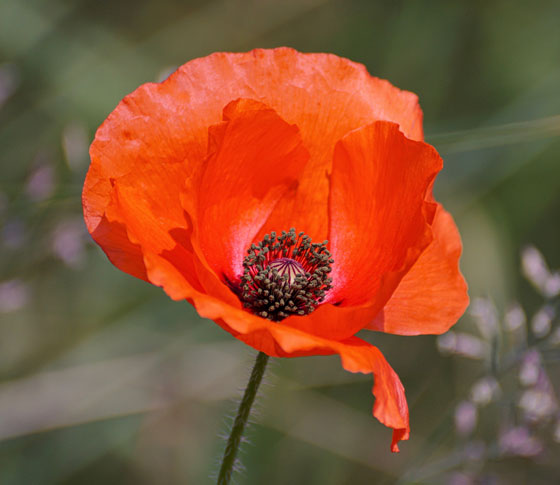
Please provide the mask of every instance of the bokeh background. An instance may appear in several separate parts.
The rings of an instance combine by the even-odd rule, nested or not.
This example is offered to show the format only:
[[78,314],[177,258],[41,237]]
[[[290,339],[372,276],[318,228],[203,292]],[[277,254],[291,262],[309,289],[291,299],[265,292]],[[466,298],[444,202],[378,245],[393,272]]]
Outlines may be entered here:
[[365,64],[370,72],[419,95],[424,112],[426,139],[440,151],[446,163],[435,190],[457,221],[465,243],[462,267],[470,286],[471,308],[449,335],[410,338],[369,333],[362,336],[380,347],[405,384],[411,412],[412,436],[397,456],[389,453],[390,431],[371,418],[371,377],[344,373],[336,356],[275,361],[271,367],[242,456],[245,471],[237,476],[237,484],[367,484],[371,483],[482,484],[548,484],[560,482],[560,430],[558,404],[560,337],[557,321],[560,253],[560,1],[523,1],[215,0],[201,1],[0,0],[0,483],[4,485],[99,484],[212,484],[235,403],[250,371],[255,353],[208,321],[199,318],[189,304],[170,301],[162,291],[116,270],[88,237],[81,218],[80,192],[89,161],[87,151],[96,129],[122,97],[144,82],[159,80],[185,61],[217,51],[244,51],[256,47],[291,46],[303,51],[332,52]]

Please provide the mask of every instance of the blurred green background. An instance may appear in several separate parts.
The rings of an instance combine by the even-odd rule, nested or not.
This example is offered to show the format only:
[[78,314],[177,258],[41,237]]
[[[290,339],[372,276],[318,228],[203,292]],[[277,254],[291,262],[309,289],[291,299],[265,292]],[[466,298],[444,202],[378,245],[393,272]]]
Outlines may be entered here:
[[89,162],[87,151],[96,129],[122,97],[144,82],[162,79],[176,66],[214,51],[245,51],[255,47],[291,46],[303,51],[331,52],[365,64],[371,73],[419,95],[424,114],[426,139],[442,154],[446,165],[436,184],[436,195],[455,216],[464,240],[463,268],[475,306],[445,339],[430,336],[410,338],[367,333],[363,337],[379,346],[406,385],[413,434],[397,456],[389,452],[390,431],[371,417],[371,377],[344,373],[336,356],[275,361],[269,373],[242,456],[245,469],[237,478],[237,484],[367,484],[372,483],[539,484],[560,483],[560,425],[557,400],[560,357],[555,284],[560,276],[544,267],[536,251],[525,252],[525,279],[522,275],[519,252],[529,243],[540,249],[553,269],[560,265],[560,1],[518,1],[220,0],[202,1],[0,0],[0,485],[70,484],[205,484],[217,469],[229,422],[255,353],[208,321],[199,318],[189,304],[170,301],[162,291],[116,270],[87,236],[81,217],[80,191]]

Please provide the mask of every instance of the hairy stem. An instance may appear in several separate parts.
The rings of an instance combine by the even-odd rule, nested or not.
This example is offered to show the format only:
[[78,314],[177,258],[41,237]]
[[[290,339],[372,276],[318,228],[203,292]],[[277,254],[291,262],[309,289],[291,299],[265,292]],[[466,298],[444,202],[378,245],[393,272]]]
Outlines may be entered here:
[[219,485],[228,485],[232,475],[236,458],[242,438],[250,413],[251,409],[264,374],[269,358],[269,356],[260,351],[256,359],[248,384],[241,402],[232,428],[227,443],[221,465],[217,483]]

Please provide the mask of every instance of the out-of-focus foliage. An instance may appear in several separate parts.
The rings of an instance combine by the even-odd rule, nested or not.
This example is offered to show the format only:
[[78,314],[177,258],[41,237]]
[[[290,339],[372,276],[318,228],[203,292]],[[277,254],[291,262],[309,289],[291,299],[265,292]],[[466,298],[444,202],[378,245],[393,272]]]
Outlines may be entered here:
[[370,417],[370,378],[345,374],[334,357],[281,360],[273,365],[243,457],[246,469],[239,482],[248,484],[439,483],[548,484],[560,481],[560,429],[558,418],[559,346],[555,274],[544,266],[535,248],[522,253],[528,281],[522,277],[519,250],[532,243],[544,253],[551,269],[560,267],[560,51],[560,2],[487,1],[253,0],[166,1],[0,0],[0,483],[8,485],[49,484],[209,484],[224,443],[217,438],[227,430],[226,416],[246,379],[253,352],[209,322],[201,320],[187,303],[169,301],[162,291],[118,272],[89,240],[81,221],[80,190],[88,164],[87,150],[96,128],[122,97],[142,83],[161,79],[177,65],[217,50],[231,51],[286,45],[305,51],[333,52],[365,64],[372,73],[419,94],[425,117],[426,138],[442,153],[446,164],[435,191],[457,219],[464,241],[463,268],[473,301],[469,314],[445,337],[398,337],[370,333],[363,336],[379,345],[405,384],[411,410],[412,435],[398,456],[388,453],[389,431]]

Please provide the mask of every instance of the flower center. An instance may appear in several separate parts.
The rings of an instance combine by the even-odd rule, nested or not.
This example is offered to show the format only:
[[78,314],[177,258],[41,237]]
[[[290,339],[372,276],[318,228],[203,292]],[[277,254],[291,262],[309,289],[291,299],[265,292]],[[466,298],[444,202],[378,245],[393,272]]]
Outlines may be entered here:
[[287,232],[283,231],[280,236],[273,232],[256,245],[252,244],[243,262],[244,271],[239,288],[239,296],[244,306],[256,315],[275,321],[280,321],[292,315],[302,316],[311,313],[323,301],[327,291],[331,288],[332,279],[327,276],[331,271],[331,265],[334,261],[326,247],[328,240],[321,243],[312,243],[311,238],[302,232],[297,235],[294,228]]

